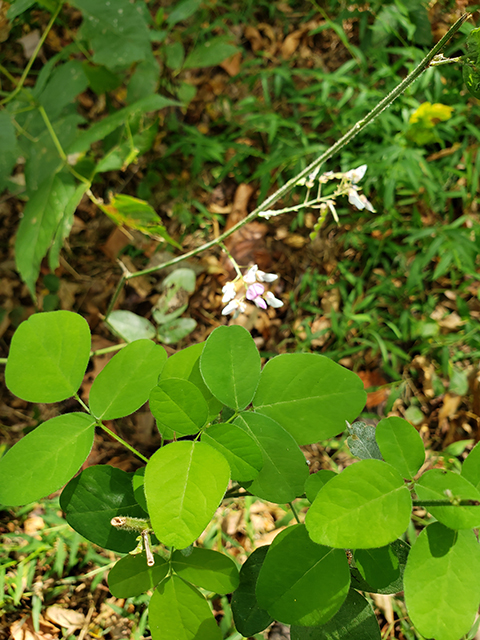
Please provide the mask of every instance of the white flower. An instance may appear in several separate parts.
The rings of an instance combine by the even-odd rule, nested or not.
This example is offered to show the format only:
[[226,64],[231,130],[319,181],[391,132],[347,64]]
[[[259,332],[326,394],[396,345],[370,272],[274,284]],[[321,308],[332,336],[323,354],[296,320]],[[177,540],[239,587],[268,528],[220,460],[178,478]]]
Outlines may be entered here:
[[270,273],[266,273],[260,270],[257,270],[256,276],[259,282],[265,282],[269,283],[274,281],[278,278],[277,274]]
[[365,204],[361,199],[355,187],[353,187],[349,189],[348,196],[349,203],[351,204],[360,210],[362,210],[365,208]]
[[283,306],[284,303],[280,300],[276,298],[272,292],[268,291],[265,295],[265,299],[268,305],[274,308],[278,308],[282,306]]
[[258,269],[258,268],[257,264],[253,265],[243,277],[244,282],[250,285],[256,282],[256,276]]
[[234,312],[239,308],[240,303],[237,299],[233,299],[235,300],[232,300],[224,307],[222,311],[222,315],[228,315]]
[[249,300],[253,301],[264,293],[265,289],[265,288],[262,284],[258,283],[252,283],[248,288],[246,292],[246,298]]
[[224,303],[228,302],[234,298],[236,294],[234,282],[228,282],[223,286],[222,290],[223,294],[222,301]]
[[363,203],[366,209],[371,212],[375,212],[375,210],[373,207],[373,206],[368,200],[364,194],[360,194],[359,197],[360,199]]
[[328,200],[326,203],[326,204],[330,210],[330,213],[331,211],[333,217],[337,224],[339,224],[339,219],[334,205],[335,205],[334,201]]
[[253,301],[255,305],[259,308],[266,310],[267,309],[267,305],[265,301],[262,297],[256,297]]
[[345,178],[349,180],[354,184],[360,181],[364,176],[367,169],[367,165],[365,164],[360,166],[355,169],[348,171],[344,174]]

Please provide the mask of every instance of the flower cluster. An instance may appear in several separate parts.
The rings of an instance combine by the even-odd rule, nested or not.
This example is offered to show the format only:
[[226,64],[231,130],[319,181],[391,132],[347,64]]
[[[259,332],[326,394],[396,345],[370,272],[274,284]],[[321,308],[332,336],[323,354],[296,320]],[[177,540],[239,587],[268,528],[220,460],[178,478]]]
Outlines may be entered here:
[[[349,203],[361,210],[365,209],[373,213],[375,210],[364,194],[359,193],[360,187],[356,185],[364,176],[368,166],[365,164],[354,169],[344,172],[339,172],[327,171],[319,176],[319,167],[315,168],[309,175],[297,181],[297,185],[306,186],[308,189],[304,204],[279,210],[270,210],[259,213],[259,216],[268,220],[271,217],[290,211],[308,207],[320,209],[320,214],[319,223],[322,224],[328,210],[338,224],[339,220],[335,207],[336,203],[336,198],[342,196],[348,196]],[[340,181],[332,194],[326,197],[321,195],[321,189],[323,184],[335,179]],[[316,198],[310,201],[310,191],[314,188],[316,181],[318,184],[318,192]]]
[[[222,311],[222,315],[229,315],[233,313],[235,317],[246,311],[247,307],[245,300],[252,301],[257,307],[265,310],[269,306],[276,308],[283,306],[283,302],[275,297],[273,293],[265,290],[265,285],[262,283],[272,283],[278,278],[277,274],[262,272],[257,265],[253,265],[243,277],[240,273],[234,281],[227,282],[222,289],[223,296],[221,301],[226,304]],[[245,294],[237,297],[237,288],[245,287]]]

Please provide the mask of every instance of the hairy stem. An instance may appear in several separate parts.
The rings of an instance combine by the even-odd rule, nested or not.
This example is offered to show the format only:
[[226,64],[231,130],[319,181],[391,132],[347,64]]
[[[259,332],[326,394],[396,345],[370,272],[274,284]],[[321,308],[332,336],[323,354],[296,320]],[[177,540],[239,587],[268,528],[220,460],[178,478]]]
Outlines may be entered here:
[[466,499],[453,502],[446,500],[413,500],[412,502],[413,506],[420,507],[442,507],[449,506],[453,507],[462,506],[480,506],[480,501],[472,499]]

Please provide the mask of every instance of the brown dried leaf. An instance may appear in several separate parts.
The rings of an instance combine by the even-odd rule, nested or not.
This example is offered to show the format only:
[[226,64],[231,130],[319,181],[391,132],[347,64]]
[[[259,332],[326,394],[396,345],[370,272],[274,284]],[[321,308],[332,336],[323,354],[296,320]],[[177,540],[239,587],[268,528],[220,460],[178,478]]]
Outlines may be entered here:
[[223,61],[219,66],[227,72],[230,77],[236,76],[240,72],[241,66],[242,54],[243,53],[239,52]]
[[244,32],[244,36],[249,42],[253,52],[256,52],[263,49],[263,39],[258,29],[252,26],[247,26]]
[[39,632],[34,631],[32,616],[28,618],[22,618],[14,622],[10,627],[10,632],[13,640],[52,640],[59,637],[60,631],[57,627],[53,625],[40,615],[39,624]]
[[447,419],[451,418],[455,415],[463,397],[455,394],[445,393],[443,400],[443,404],[439,411],[438,418],[440,423]]
[[45,614],[46,619],[58,625],[67,629],[67,633],[71,634],[76,629],[82,627],[85,622],[85,615],[80,612],[54,605],[47,608]]
[[301,40],[304,35],[308,30],[308,28],[303,28],[298,30],[294,31],[287,36],[281,46],[280,51],[282,58],[286,60],[290,58],[299,46]]
[[122,249],[132,242],[132,238],[129,232],[120,227],[115,227],[110,234],[104,245],[100,246],[101,251],[111,260],[115,261]]

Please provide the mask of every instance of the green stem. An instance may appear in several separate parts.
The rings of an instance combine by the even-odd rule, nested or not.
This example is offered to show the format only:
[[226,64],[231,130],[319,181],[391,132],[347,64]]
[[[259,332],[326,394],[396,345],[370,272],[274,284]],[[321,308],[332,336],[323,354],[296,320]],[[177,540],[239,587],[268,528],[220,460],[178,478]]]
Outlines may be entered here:
[[293,502],[290,502],[288,503],[298,524],[301,524],[301,522],[298,515],[296,510],[294,507]]
[[38,109],[40,113],[52,140],[56,148],[58,153],[63,161],[66,163],[67,161],[67,157],[64,151],[49,119],[43,106],[39,104]]
[[38,43],[16,87],[9,96],[0,102],[1,105],[4,105],[11,101],[19,92],[22,88],[25,81],[35,60],[49,33],[53,26],[56,19],[60,12],[64,2],[60,1]]
[[260,213],[265,211],[292,190],[300,180],[308,176],[315,169],[341,150],[359,133],[399,97],[431,64],[433,60],[471,14],[466,13],[458,20],[424,58],[414,70],[390,93],[373,108],[363,119],[359,121],[343,136],[327,150],[297,175],[288,181],[247,216],[215,239],[199,247],[157,266],[145,269],[128,275],[126,279],[138,277],[149,274],[179,263],[219,244],[241,228],[256,218]]
[[139,452],[133,447],[112,431],[107,427],[100,421],[97,421],[97,425],[101,428],[113,438],[124,446],[143,461],[147,464],[149,460]]
[[437,58],[437,59],[432,61],[430,66],[438,66],[455,63],[464,63],[466,57],[465,56],[461,56],[454,58],[445,58],[440,54]]
[[[146,463],[148,463],[148,459],[139,452],[132,446],[125,441],[119,436],[117,435],[102,423],[101,420],[96,419],[96,425],[101,428],[113,438],[123,445],[135,455],[141,459]],[[88,414],[92,415],[89,408],[83,401],[77,393],[74,396],[77,401],[85,410]]]
[[453,507],[464,506],[480,506],[480,501],[472,499],[468,499],[464,500],[461,500],[457,502],[453,502],[445,500],[413,500],[412,502],[413,506],[420,507],[442,507],[449,506]]
[[0,358],[0,364],[6,364],[8,360],[8,358]]
[[123,273],[121,278],[117,286],[113,296],[110,302],[105,315],[106,321],[108,324],[108,318],[113,309],[114,306],[127,279],[126,273]]
[[93,357],[117,351],[127,346],[127,343],[121,343],[112,346],[100,349],[90,352],[90,358]]

